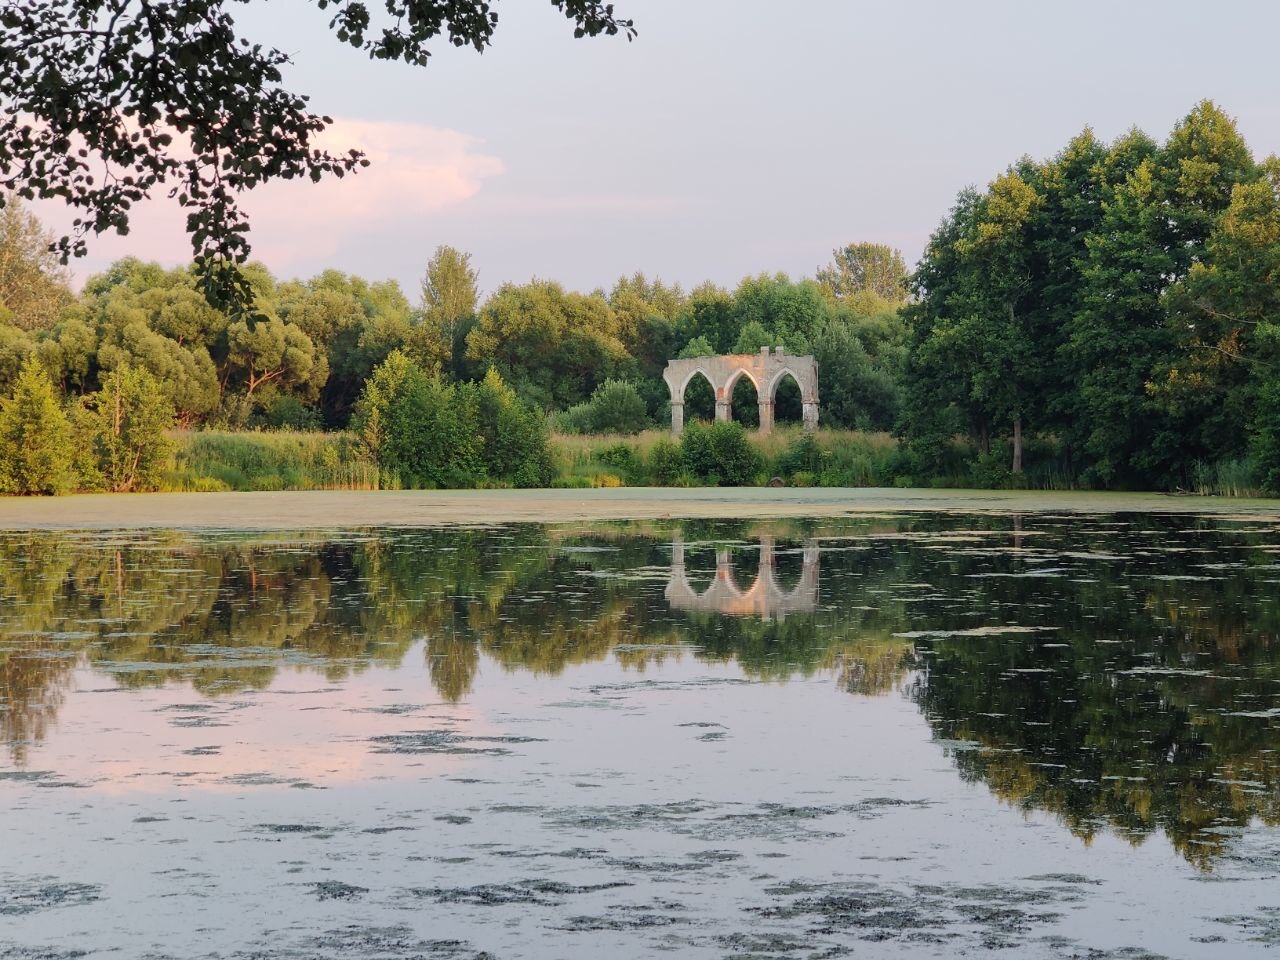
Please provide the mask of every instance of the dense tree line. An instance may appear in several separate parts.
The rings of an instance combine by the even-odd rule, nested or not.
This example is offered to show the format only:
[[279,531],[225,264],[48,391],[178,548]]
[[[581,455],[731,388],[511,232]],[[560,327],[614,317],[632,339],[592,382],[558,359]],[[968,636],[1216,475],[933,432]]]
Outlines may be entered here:
[[[98,402],[92,399],[121,377],[151,392],[136,415],[153,425],[149,437],[133,432],[140,463],[155,464],[165,428],[355,429],[362,450],[388,484],[414,486],[547,485],[554,473],[548,446],[549,416],[568,432],[634,432],[666,421],[668,394],[660,374],[672,356],[756,351],[771,344],[820,356],[828,423],[885,430],[895,423],[906,337],[898,311],[907,287],[900,254],[868,243],[840,250],[821,281],[764,275],[745,279],[734,292],[706,284],[689,293],[640,274],[620,279],[610,291],[575,292],[549,281],[502,285],[483,301],[469,254],[441,246],[429,260],[416,307],[394,281],[372,282],[330,270],[308,280],[280,281],[258,263],[244,269],[259,316],[252,319],[214,308],[202,293],[196,271],[124,258],[88,280],[77,296],[50,252],[54,239],[13,199],[0,222],[0,396],[11,395],[13,429],[7,447],[58,450],[40,469],[12,471],[3,488],[12,492],[56,492],[67,489],[144,489],[156,485],[162,470],[149,468],[128,479],[117,478],[76,453],[94,447],[73,429]],[[712,417],[710,386],[704,382],[689,393],[691,419]],[[734,406],[748,420],[756,414],[756,397],[745,380]],[[752,482],[749,453],[735,460],[734,482]],[[799,400],[779,392],[779,414],[785,419],[788,399]],[[51,385],[35,389],[43,373]]]
[[[51,378],[65,412],[95,395],[121,370],[146,373],[179,427],[367,429],[360,399],[379,391],[375,370],[409,372],[393,409],[451,411],[438,427],[468,432],[454,459],[426,464],[428,431],[412,468],[406,454],[372,454],[382,468],[415,482],[532,482],[546,475],[546,428],[572,433],[629,433],[666,424],[668,393],[660,374],[671,358],[756,351],[769,345],[817,357],[823,425],[895,432],[904,443],[891,472],[894,482],[1205,489],[1214,470],[1244,477],[1240,487],[1280,491],[1280,159],[1255,160],[1230,117],[1207,100],[1185,117],[1162,144],[1136,130],[1106,144],[1086,129],[1049,160],[1021,159],[980,190],[963,190],[910,275],[899,252],[879,244],[850,244],[807,279],[765,274],[744,278],[733,290],[706,283],[687,291],[638,272],[606,289],[574,291],[548,280],[501,284],[484,298],[469,254],[442,245],[428,261],[417,305],[393,281],[373,282],[330,269],[308,280],[281,280],[257,263],[244,268],[258,314],[254,318],[210,307],[194,271],[123,259],[73,293],[47,233],[15,198],[0,211],[0,396],[8,396],[33,361]],[[484,444],[509,444],[468,412],[499,395],[531,458],[525,470],[485,461]],[[687,419],[710,419],[714,408],[709,384],[696,377],[685,394]],[[744,377],[732,397],[735,417],[750,425],[758,413],[754,389]],[[775,398],[778,419],[799,418],[797,386],[785,380]]]
[[996,450],[1013,475],[1024,470],[1024,446],[1033,434],[1065,475],[1094,487],[1188,487],[1198,466],[1253,457],[1260,481],[1280,490],[1276,404],[1280,397],[1280,160],[1256,161],[1230,117],[1207,100],[1190,112],[1161,144],[1136,129],[1108,145],[1087,129],[1047,162],[1022,158],[982,191],[965,190],[934,235],[912,281],[916,300],[908,309],[911,339],[905,382],[906,407],[900,426],[926,473],[953,435],[968,435],[984,455]]
[[[643,413],[624,424],[630,430],[665,420],[668,395],[660,374],[668,361],[681,353],[753,352],[769,344],[820,356],[827,423],[889,429],[899,407],[898,382],[906,340],[898,309],[905,292],[905,269],[896,251],[864,243],[839,251],[820,281],[765,275],[747,278],[732,292],[707,283],[689,292],[641,274],[622,278],[609,291],[575,292],[547,280],[503,284],[482,301],[471,256],[448,246],[437,249],[427,266],[417,307],[394,281],[372,282],[330,269],[308,280],[280,281],[258,263],[244,269],[260,316],[252,321],[210,307],[191,268],[166,268],[127,257],[88,281],[78,296],[71,293],[64,273],[49,252],[52,237],[14,200],[0,216],[0,393],[8,389],[26,357],[36,356],[68,398],[96,391],[110,371],[126,365],[147,370],[160,382],[180,426],[346,428],[366,381],[377,366],[398,350],[430,376],[457,383],[480,380],[493,367],[525,402],[552,413],[586,402],[608,381],[628,382],[643,400]],[[754,411],[755,397],[749,394],[739,406]]]
[[[7,205],[7,194],[64,201],[75,214],[72,230],[54,244],[61,261],[86,253],[88,235],[127,234],[134,204],[164,191],[184,209],[197,280],[208,302],[240,319],[257,317],[254,283],[243,269],[251,251],[248,219],[240,204],[246,192],[272,181],[352,175],[371,163],[359,149],[325,150],[318,140],[333,118],[312,112],[308,96],[292,89],[283,79],[292,54],[257,39],[237,10],[250,0],[25,0],[0,6],[0,211]],[[491,2],[461,3],[456,0],[396,0],[381,4],[358,0],[314,0],[336,41],[378,60],[425,66],[439,43],[483,52],[492,42],[499,16]],[[574,37],[635,36],[635,25],[602,0],[554,0],[552,5],[571,21]]]

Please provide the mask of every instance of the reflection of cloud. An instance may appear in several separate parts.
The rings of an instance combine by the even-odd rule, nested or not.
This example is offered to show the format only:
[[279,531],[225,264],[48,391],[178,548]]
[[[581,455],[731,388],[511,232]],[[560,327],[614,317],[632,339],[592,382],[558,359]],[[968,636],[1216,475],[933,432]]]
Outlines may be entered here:
[[55,771],[59,781],[80,783],[106,794],[146,793],[163,794],[177,786],[202,793],[235,793],[258,787],[290,788],[361,783],[380,778],[425,777],[467,768],[477,757],[447,752],[405,755],[378,751],[371,738],[424,730],[447,730],[466,736],[501,734],[472,708],[458,704],[403,707],[396,700],[406,692],[385,690],[381,673],[346,678],[341,686],[317,687],[314,675],[301,671],[277,675],[268,690],[226,698],[203,697],[184,683],[71,698],[58,718],[61,736],[43,744],[39,754],[41,768]]
[[[417,124],[339,118],[318,138],[317,146],[335,153],[352,148],[363,150],[371,164],[352,177],[273,182],[243,195],[242,203],[251,220],[253,256],[277,271],[288,271],[306,259],[332,255],[349,235],[390,229],[391,225],[466,201],[479,192],[485,180],[505,172],[500,158],[477,151],[480,141],[461,132]],[[90,274],[116,258],[128,255],[174,264],[190,260],[190,245],[185,233],[185,214],[177,202],[160,195],[134,209],[129,236],[106,235],[89,239],[90,257],[74,264],[78,276]],[[51,228],[60,232],[68,228],[73,216],[67,209],[50,201],[37,204],[34,209]]]

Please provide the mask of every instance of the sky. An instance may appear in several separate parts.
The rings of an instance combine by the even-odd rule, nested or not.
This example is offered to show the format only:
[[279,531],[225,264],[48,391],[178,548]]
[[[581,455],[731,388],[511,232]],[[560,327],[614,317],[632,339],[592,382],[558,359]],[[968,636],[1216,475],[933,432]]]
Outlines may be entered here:
[[[1160,138],[1201,99],[1212,98],[1234,117],[1258,157],[1280,152],[1280,71],[1275,67],[1280,5],[1272,0],[891,0],[614,0],[618,12],[637,21],[638,38],[573,39],[570,24],[545,0],[495,0],[500,20],[493,47],[482,55],[441,44],[427,68],[373,62],[334,40],[313,0],[252,0],[237,16],[244,34],[292,53],[288,85],[311,96],[312,109],[335,118],[328,145],[366,149],[372,166],[343,182],[281,184],[257,191],[244,202],[253,217],[254,255],[281,277],[308,276],[330,267],[375,279],[395,278],[415,300],[425,263],[439,243],[470,251],[484,290],[537,277],[589,291],[638,270],[689,287],[708,279],[729,287],[760,271],[810,276],[835,248],[854,241],[888,242],[913,264],[960,189],[984,185],[1020,156],[1049,157],[1087,124],[1106,140],[1137,126]],[[80,279],[126,253],[174,264],[190,259],[179,211],[160,199],[138,212],[130,236],[91,239],[90,257],[74,265]],[[39,211],[56,226],[59,211]]]

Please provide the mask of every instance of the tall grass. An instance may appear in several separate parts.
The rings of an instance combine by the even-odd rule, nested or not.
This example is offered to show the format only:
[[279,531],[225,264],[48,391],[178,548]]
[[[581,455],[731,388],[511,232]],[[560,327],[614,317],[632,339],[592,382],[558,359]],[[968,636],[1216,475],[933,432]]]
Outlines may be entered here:
[[1255,465],[1250,459],[1236,459],[1214,463],[1197,462],[1194,466],[1192,480],[1195,493],[1201,495],[1212,495],[1232,497],[1260,497],[1265,495],[1258,477]]
[[634,435],[610,434],[572,434],[552,433],[551,447],[556,469],[556,485],[574,487],[634,485],[642,484],[641,478],[634,476],[626,477],[624,466],[619,464],[616,454],[622,448],[628,449],[635,460],[642,464],[649,461],[654,447],[660,440],[672,438],[668,430],[650,429]]
[[[789,453],[806,434],[799,425],[776,428],[768,434],[748,431],[748,440],[763,456],[764,468],[757,481],[763,485],[776,477],[794,486],[885,486],[892,485],[897,444],[889,434],[846,430],[820,429],[812,434],[819,455],[815,463],[799,466],[789,461]],[[556,457],[559,485],[571,486],[649,485],[657,482],[649,468],[654,450],[660,442],[674,440],[667,429],[655,429],[632,435],[605,434],[585,435],[552,434],[552,446]],[[686,476],[681,482],[687,484],[695,482]]]
[[377,466],[361,460],[356,454],[351,436],[345,433],[180,431],[175,434],[176,448],[174,469],[166,476],[166,488],[172,490],[259,490],[378,489],[381,485]]

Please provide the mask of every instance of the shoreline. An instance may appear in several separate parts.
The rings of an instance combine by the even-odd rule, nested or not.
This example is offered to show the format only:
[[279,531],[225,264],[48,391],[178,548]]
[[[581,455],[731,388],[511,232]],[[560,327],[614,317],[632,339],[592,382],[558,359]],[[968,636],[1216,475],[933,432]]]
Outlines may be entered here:
[[1149,493],[853,488],[620,488],[585,489],[402,491],[324,491],[92,494],[39,498],[0,498],[0,530],[217,529],[252,530],[423,527],[527,522],[560,523],[608,520],[826,518],[876,513],[1168,513],[1280,520],[1280,499],[1244,499]]

